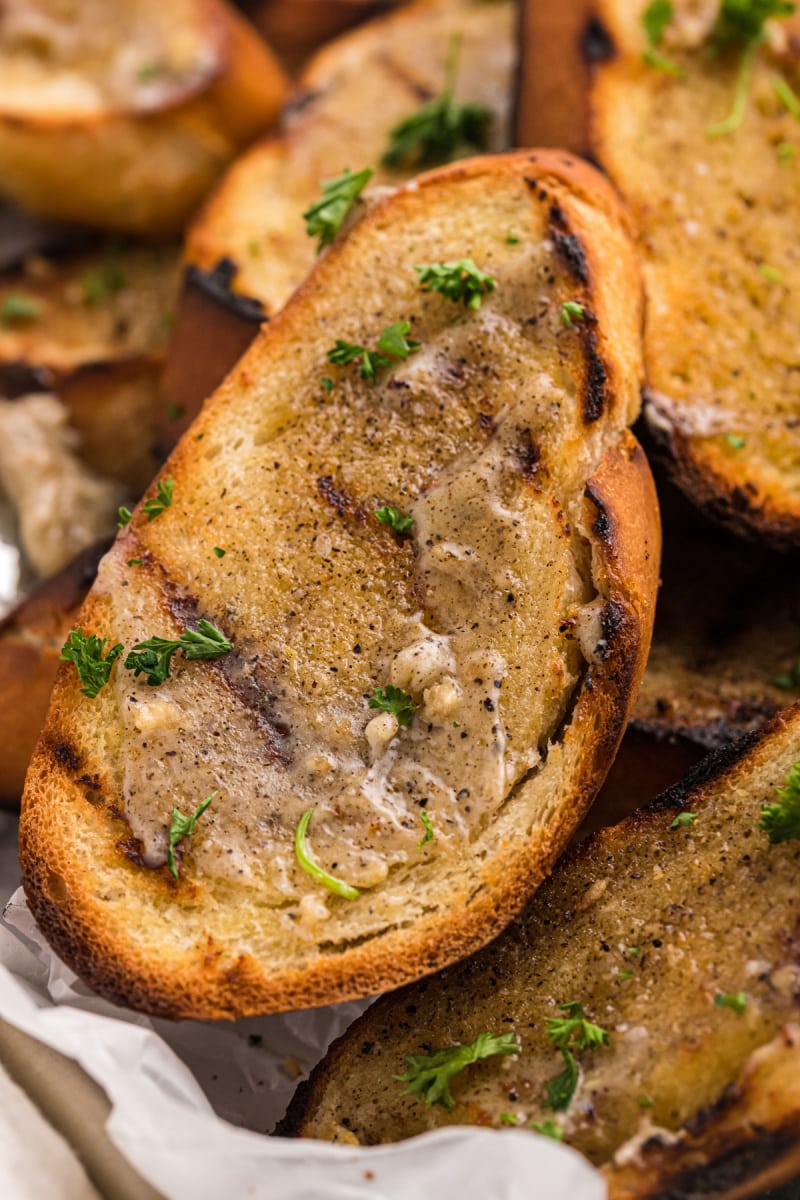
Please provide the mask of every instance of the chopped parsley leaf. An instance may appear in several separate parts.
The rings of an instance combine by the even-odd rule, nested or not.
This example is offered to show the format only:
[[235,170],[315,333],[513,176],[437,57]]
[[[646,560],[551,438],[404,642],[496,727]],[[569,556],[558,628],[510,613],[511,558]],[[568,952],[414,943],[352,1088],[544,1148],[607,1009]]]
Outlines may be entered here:
[[583,320],[585,313],[585,307],[579,303],[574,301],[568,301],[561,305],[561,318],[565,326],[569,328],[575,323]]
[[735,450],[742,450],[746,445],[746,440],[743,436],[730,433],[726,435],[726,440],[729,446]]
[[569,1107],[577,1087],[579,1075],[576,1060],[570,1050],[565,1047],[561,1047],[561,1052],[565,1065],[563,1070],[548,1082],[546,1106],[554,1111],[565,1111]]
[[22,295],[13,294],[5,297],[0,305],[0,324],[5,327],[20,324],[25,324],[37,320],[41,314],[41,306],[31,299]]
[[369,700],[369,707],[394,714],[400,726],[409,725],[413,717],[415,706],[410,695],[389,683],[385,688],[374,688],[374,694]]
[[194,834],[197,820],[201,817],[217,794],[216,790],[204,799],[194,812],[189,816],[183,815],[177,808],[173,808],[171,825],[169,832],[168,865],[171,873],[176,880],[179,876],[178,867],[175,856],[175,849],[181,840]]
[[560,1049],[573,1044],[580,1050],[608,1044],[609,1040],[608,1033],[599,1026],[591,1023],[585,1018],[582,1006],[578,1001],[559,1005],[561,1010],[567,1013],[567,1017],[546,1018],[548,1037],[553,1045]]
[[634,972],[629,969],[619,969],[618,978],[623,981],[626,981],[634,977]]
[[398,508],[390,505],[386,505],[375,511],[375,516],[384,524],[388,526],[395,532],[402,534],[411,528],[414,524],[414,518],[407,514],[402,513]]
[[332,390],[334,385],[334,381],[328,377],[323,377],[321,380],[321,385],[328,393]]
[[694,812],[689,812],[685,811],[678,814],[670,824],[670,830],[676,830],[682,828],[690,827],[697,818],[698,814]]
[[649,1109],[654,1107],[654,1103],[651,1098],[645,1095],[639,1096],[639,1103],[640,1107],[644,1108]]
[[674,17],[674,5],[672,0],[652,0],[642,14],[642,23],[650,45],[660,45],[664,32]]
[[484,1058],[517,1054],[520,1048],[516,1033],[496,1034],[485,1032],[478,1035],[473,1044],[448,1047],[430,1054],[404,1056],[408,1069],[396,1079],[407,1084],[405,1093],[422,1096],[429,1106],[438,1103],[443,1105],[448,1111],[453,1109],[455,1102],[450,1089],[450,1081],[467,1066]]
[[81,287],[84,301],[88,304],[93,305],[103,303],[115,295],[125,287],[126,281],[118,259],[118,252],[114,249],[109,249],[105,259],[98,269],[86,272],[81,279]]
[[356,200],[373,175],[373,169],[368,167],[359,172],[351,172],[348,167],[340,176],[321,182],[322,196],[303,213],[308,236],[318,237],[317,250],[318,254],[328,243],[332,242]]
[[100,639],[95,634],[85,635],[79,627],[70,631],[61,652],[59,661],[73,663],[83,686],[81,690],[86,697],[94,699],[109,680],[114,663],[122,653],[124,648],[121,643],[114,644],[105,654],[105,648],[110,639]]
[[795,120],[800,121],[800,99],[785,79],[779,76],[775,76],[772,80],[773,90],[778,98],[790,114]]
[[125,506],[120,506],[118,509],[118,528],[123,528],[130,523],[133,513]]
[[200,619],[196,630],[188,626],[178,639],[167,639],[156,636],[136,644],[127,656],[124,665],[126,669],[134,671],[135,677],[144,673],[150,686],[158,686],[171,676],[171,661],[177,651],[182,650],[187,661],[199,661],[215,659],[231,651],[233,647],[224,634],[208,621]]
[[762,264],[760,267],[760,271],[763,277],[770,282],[779,283],[783,281],[783,273],[777,268],[768,264]]
[[398,122],[390,131],[388,147],[380,161],[386,167],[415,167],[445,163],[461,157],[468,156],[486,148],[488,131],[492,116],[491,112],[485,105],[473,102],[459,103],[454,96],[462,38],[456,34],[451,41],[447,58],[444,87],[440,96],[425,103],[420,109]]
[[776,844],[788,840],[800,839],[800,759],[793,766],[786,779],[786,783],[784,789],[776,789],[779,801],[770,805],[762,806],[758,827],[768,834],[770,844]]
[[746,993],[742,990],[735,994],[716,994],[714,1002],[716,1007],[727,1007],[731,1009],[738,1015],[742,1015],[746,1009],[747,1001]]
[[174,481],[171,476],[164,479],[158,479],[156,496],[148,498],[142,506],[142,511],[146,514],[148,522],[152,521],[164,511],[171,506],[174,487]]
[[713,41],[717,48],[723,50],[733,47],[741,48],[742,52],[732,110],[727,118],[707,128],[706,135],[712,137],[729,135],[738,129],[744,118],[752,73],[753,59],[765,37],[764,24],[769,18],[790,16],[797,6],[790,0],[723,0],[713,30]]
[[139,558],[132,558],[127,561],[127,566],[130,567],[134,565],[142,565],[142,560]]
[[771,678],[772,685],[785,690],[800,689],[800,658],[789,668],[788,673]]
[[499,1113],[499,1120],[501,1124],[512,1126],[516,1126],[520,1123],[516,1114],[507,1112]]
[[417,845],[417,849],[421,849],[426,843],[434,840],[435,832],[429,816],[423,808],[420,812],[420,817],[425,831],[424,835]]
[[313,806],[304,813],[297,827],[295,838],[295,851],[298,863],[303,870],[318,882],[324,885],[327,889],[345,899],[353,900],[359,896],[359,890],[333,876],[320,867],[312,858],[307,841],[307,834],[309,825],[314,812]]
[[220,559],[224,557],[227,551],[223,548],[215,546],[213,548],[213,552],[216,557]]
[[411,331],[407,321],[400,321],[386,327],[380,335],[377,350],[370,350],[362,345],[351,343],[341,339],[337,339],[334,347],[327,352],[328,361],[337,365],[345,365],[360,359],[360,376],[371,383],[376,383],[378,369],[392,366],[394,357],[404,360],[412,353],[420,348],[420,344],[405,336]]
[[784,165],[793,162],[797,153],[797,148],[796,144],[789,142],[780,142],[776,148],[776,152],[779,162]]
[[463,302],[465,306],[475,310],[479,309],[483,295],[494,290],[497,284],[492,276],[480,270],[471,258],[466,258],[447,262],[415,265],[414,270],[418,273],[421,289],[426,292],[436,292],[454,303]]
[[542,1122],[531,1122],[531,1128],[538,1133],[557,1141],[562,1141],[564,1136],[562,1128],[556,1122],[551,1119],[547,1119]]
[[638,946],[632,946],[627,948],[627,953],[631,956],[638,956],[641,952],[641,948]]

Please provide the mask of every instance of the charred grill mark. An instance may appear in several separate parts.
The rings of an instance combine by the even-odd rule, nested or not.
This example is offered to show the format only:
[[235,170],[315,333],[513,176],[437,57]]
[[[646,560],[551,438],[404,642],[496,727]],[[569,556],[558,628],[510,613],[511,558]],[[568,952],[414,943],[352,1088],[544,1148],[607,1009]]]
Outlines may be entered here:
[[266,687],[263,677],[266,673],[256,660],[245,661],[234,653],[214,661],[211,665],[217,676],[227,687],[236,701],[246,712],[263,738],[269,762],[286,766],[293,760],[289,742],[290,728],[275,718],[270,710],[279,698]]
[[385,69],[387,74],[400,81],[409,91],[416,101],[425,103],[435,98],[436,92],[419,81],[413,74],[406,71],[401,64],[387,53],[382,55],[380,59],[382,65]]
[[601,638],[595,649],[595,653],[600,660],[604,662],[610,657],[613,642],[619,633],[624,628],[625,620],[625,609],[622,603],[612,598],[607,603],[602,611],[600,618]]
[[327,475],[317,478],[317,488],[323,499],[336,510],[337,516],[342,517],[348,516],[353,517],[362,523],[366,521],[367,513],[363,505],[359,503],[341,486],[336,484],[333,476]]
[[[721,1151],[709,1162],[688,1167],[679,1173],[671,1174],[664,1180],[665,1188],[651,1193],[652,1200],[698,1200],[702,1197],[725,1195],[747,1181],[756,1178],[763,1170],[774,1165],[783,1154],[797,1143],[797,1129],[773,1130],[758,1128],[755,1140],[744,1145],[737,1145]],[[647,1153],[647,1144],[643,1148]]]
[[538,446],[534,443],[530,429],[526,428],[519,431],[519,440],[513,452],[518,469],[524,480],[532,483],[536,478],[538,472],[541,456],[541,452]]
[[284,119],[295,115],[301,113],[320,98],[324,94],[322,90],[316,90],[297,88],[283,107],[282,116]]
[[140,839],[132,835],[121,839],[116,844],[117,849],[127,858],[136,865],[143,868],[148,867],[148,863],[145,860],[143,849],[143,845]]
[[81,756],[74,746],[68,742],[59,742],[54,746],[53,753],[55,758],[59,765],[63,767],[68,771],[77,771],[81,765]]
[[577,234],[561,232],[558,228],[551,227],[551,232],[557,252],[574,278],[584,286],[588,284],[589,280],[588,266],[585,253]]
[[596,507],[597,515],[592,525],[592,530],[607,546],[611,543],[613,527],[604,501],[595,489],[589,480],[584,489],[584,495]]
[[233,292],[233,285],[238,269],[237,264],[230,257],[222,257],[209,272],[191,264],[185,269],[185,283],[187,287],[194,287],[211,298],[216,303],[229,310],[241,319],[260,325],[269,319],[260,300]]
[[617,55],[617,50],[611,34],[596,15],[592,15],[584,28],[580,41],[580,48],[582,57],[587,65],[593,65],[613,60]]
[[587,424],[592,423],[602,416],[605,406],[605,386],[608,380],[608,372],[605,364],[597,349],[597,335],[596,330],[591,323],[587,323],[581,333],[581,341],[586,369],[583,403],[584,420]]

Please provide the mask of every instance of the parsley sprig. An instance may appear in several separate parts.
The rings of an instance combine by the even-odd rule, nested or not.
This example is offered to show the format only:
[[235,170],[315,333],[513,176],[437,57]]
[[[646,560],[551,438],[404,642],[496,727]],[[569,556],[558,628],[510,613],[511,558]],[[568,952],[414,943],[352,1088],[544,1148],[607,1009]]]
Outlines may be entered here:
[[335,877],[323,869],[313,860],[307,840],[308,828],[315,809],[312,807],[304,813],[297,827],[295,837],[295,851],[298,863],[303,870],[314,879],[335,894],[345,899],[352,900],[356,899],[359,895],[358,889]]
[[562,1128],[550,1119],[540,1122],[531,1122],[531,1128],[535,1131],[556,1141],[562,1141],[564,1136]]
[[374,688],[374,694],[369,700],[369,708],[394,714],[400,726],[406,726],[410,724],[415,708],[412,697],[404,691],[388,683],[385,688]]
[[422,290],[428,292],[436,292],[455,303],[461,302],[474,311],[480,308],[483,295],[493,291],[496,286],[496,280],[490,275],[480,270],[471,258],[466,258],[447,262],[415,265],[414,269],[417,273]]
[[29,323],[38,319],[41,314],[41,308],[38,303],[26,296],[13,294],[5,297],[0,305],[0,326],[5,327]]
[[800,659],[798,659],[790,667],[787,673],[773,677],[771,681],[773,685],[782,689],[787,690],[800,688]]
[[723,0],[712,33],[714,45],[721,51],[741,47],[741,56],[732,108],[728,117],[706,128],[706,136],[713,137],[729,135],[738,129],[744,118],[755,56],[765,37],[764,25],[768,19],[786,17],[795,12],[796,4],[791,0]]
[[405,1093],[422,1096],[428,1105],[441,1104],[449,1111],[453,1109],[455,1101],[450,1090],[450,1081],[467,1066],[480,1060],[499,1055],[504,1056],[519,1053],[520,1047],[516,1033],[506,1033],[497,1035],[490,1032],[483,1032],[469,1045],[456,1045],[429,1054],[404,1056],[407,1070],[394,1078],[407,1084]]
[[134,671],[135,677],[144,673],[150,686],[158,686],[170,677],[171,661],[177,651],[182,650],[186,659],[192,661],[215,659],[231,651],[233,646],[220,630],[206,620],[200,618],[197,629],[187,627],[178,639],[168,639],[155,636],[134,646],[127,656],[124,665],[128,669]]
[[690,827],[698,817],[698,813],[685,811],[680,813],[674,818],[669,827],[670,830],[675,830]]
[[175,849],[180,841],[194,834],[197,820],[201,817],[218,793],[215,791],[206,797],[191,815],[185,816],[177,808],[173,808],[172,817],[169,833],[169,843],[167,859],[170,872],[176,880],[179,876],[179,873],[175,855]]
[[747,1004],[747,997],[745,991],[741,990],[737,993],[733,994],[716,994],[714,1002],[716,1007],[728,1007],[738,1015],[742,1015],[745,1011]]
[[683,78],[685,73],[682,67],[674,62],[657,49],[663,40],[663,36],[674,15],[674,5],[671,0],[652,0],[642,14],[642,22],[649,44],[642,57],[647,64],[678,78]]
[[70,631],[61,652],[59,661],[73,663],[83,686],[81,690],[86,697],[94,699],[109,680],[114,663],[123,652],[124,646],[120,643],[111,646],[106,653],[105,648],[110,639],[101,639],[93,634],[85,635],[80,627]]
[[386,505],[375,511],[375,515],[381,522],[389,527],[395,532],[401,534],[406,532],[413,526],[415,522],[413,517],[407,514],[402,513],[396,506]]
[[574,324],[583,321],[586,311],[584,306],[578,302],[574,301],[567,301],[562,304],[560,312],[562,321],[567,328],[571,328]]
[[573,1044],[580,1050],[608,1044],[609,1035],[603,1028],[588,1021],[585,1017],[582,1006],[578,1001],[559,1005],[559,1009],[567,1013],[566,1017],[554,1017],[546,1019],[547,1031],[551,1043],[560,1049]]
[[793,766],[786,779],[785,788],[776,789],[779,801],[770,805],[762,805],[758,827],[768,834],[770,844],[776,844],[788,840],[800,839],[800,759]]
[[420,813],[420,817],[425,831],[423,836],[416,847],[420,850],[425,844],[434,840],[435,834],[434,828],[429,816],[423,808]]
[[449,43],[443,92],[391,128],[389,145],[381,160],[384,166],[397,167],[416,167],[444,163],[469,155],[486,148],[488,131],[492,117],[491,110],[481,103],[456,101],[454,93],[457,78],[462,37],[456,34]]
[[378,369],[394,365],[394,359],[406,360],[414,352],[420,348],[420,343],[406,337],[410,331],[410,324],[406,321],[400,321],[387,326],[380,335],[376,350],[371,350],[362,345],[348,342],[342,339],[337,339],[333,348],[327,352],[328,361],[336,365],[344,365],[360,360],[360,376],[371,383],[376,383]]
[[568,1047],[562,1046],[561,1053],[565,1064],[563,1070],[547,1083],[547,1092],[546,1107],[558,1112],[568,1109],[577,1087],[579,1076],[578,1067],[574,1056]]
[[170,476],[165,479],[158,479],[156,495],[147,499],[142,506],[142,510],[146,515],[149,523],[171,506],[174,488],[174,479]]
[[373,175],[373,169],[368,167],[358,172],[352,172],[348,167],[340,176],[321,182],[322,196],[302,214],[306,224],[306,233],[312,237],[318,237],[317,250],[318,254],[328,243],[332,242],[356,200]]

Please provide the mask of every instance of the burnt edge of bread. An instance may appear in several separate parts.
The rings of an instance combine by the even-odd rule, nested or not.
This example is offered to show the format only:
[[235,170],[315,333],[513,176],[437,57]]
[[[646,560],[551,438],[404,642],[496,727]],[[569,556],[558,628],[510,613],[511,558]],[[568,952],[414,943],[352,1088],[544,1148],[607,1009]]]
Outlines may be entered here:
[[187,287],[195,287],[216,303],[227,309],[236,317],[259,326],[269,319],[260,300],[254,297],[238,293],[233,290],[233,285],[238,269],[237,263],[231,257],[223,256],[211,269],[206,270],[194,264],[187,264],[184,270],[184,282]]

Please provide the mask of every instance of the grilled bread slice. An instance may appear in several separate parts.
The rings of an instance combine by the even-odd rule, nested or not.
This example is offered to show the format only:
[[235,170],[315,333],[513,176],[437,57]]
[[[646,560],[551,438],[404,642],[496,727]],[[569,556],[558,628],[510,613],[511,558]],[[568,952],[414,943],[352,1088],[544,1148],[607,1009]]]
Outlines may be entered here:
[[276,117],[284,93],[283,73],[266,45],[225,0],[173,0],[168,6],[155,0],[130,0],[110,6],[102,0],[57,4],[50,0],[11,0],[0,13],[0,191],[30,211],[46,217],[121,231],[155,234],[177,233],[229,161]]
[[20,268],[0,275],[0,396],[10,399],[39,392],[53,392],[67,409],[70,425],[77,435],[80,458],[94,470],[117,480],[138,496],[149,482],[157,464],[152,450],[166,405],[161,399],[160,384],[170,326],[174,318],[179,278],[178,248],[112,245],[54,257],[30,256]]
[[[584,118],[584,137],[576,134],[571,149],[588,148],[628,200],[638,226],[648,305],[645,358],[648,381],[645,415],[678,483],[708,512],[737,531],[763,536],[782,548],[800,544],[800,382],[796,296],[800,282],[797,211],[800,203],[800,140],[796,116],[800,78],[800,17],[766,23],[766,39],[753,54],[738,42],[719,50],[718,7],[678,0],[656,47],[648,45],[644,19],[646,0],[597,0],[587,6],[581,34],[557,13],[543,0],[528,0],[525,74],[533,81],[550,78],[557,64],[586,79],[585,56],[593,60],[589,89],[563,89],[555,106],[520,104],[517,127],[518,144],[561,144],[565,121],[574,130]],[[741,123],[726,134],[717,129],[733,108],[742,68],[751,67]],[[672,74],[645,61],[645,54],[668,60]],[[550,21],[549,39],[536,35],[544,19]]]
[[246,6],[250,18],[282,60],[292,68],[296,68],[315,49],[359,22],[392,6],[397,0],[255,0]]
[[27,766],[44,723],[61,650],[70,629],[74,625],[87,591],[95,575],[99,559],[108,547],[108,542],[90,547],[77,556],[68,566],[36,588],[0,620],[0,728],[4,732],[0,744],[0,806],[18,807],[22,793]]
[[[562,155],[529,153],[473,160],[424,176],[380,202],[329,252],[207,405],[165,468],[175,487],[169,506],[152,494],[107,556],[80,618],[82,630],[132,646],[207,619],[230,640],[234,650],[207,662],[172,660],[172,676],[156,688],[118,662],[96,700],[85,699],[71,664],[58,677],[48,720],[27,779],[19,843],[26,890],[39,923],[59,954],[105,996],[172,1017],[223,1017],[322,1004],[405,982],[472,951],[500,930],[538,886],[589,805],[613,756],[647,656],[658,568],[659,533],[655,495],[645,457],[626,427],[639,403],[640,306],[635,262],[615,194],[593,170]],[[477,309],[422,289],[414,264],[454,262],[467,254],[496,283]],[[210,806],[174,852],[176,880],[167,867],[172,810],[191,811],[214,792]],[[326,355],[338,340],[373,352],[380,339],[395,354],[333,366]],[[569,301],[583,305],[585,319],[567,327],[560,309]],[[419,347],[398,345],[403,328]]]
[[[544,1124],[605,1170],[611,1197],[755,1195],[800,1172],[800,1034],[796,945],[798,915],[797,872],[800,843],[795,839],[772,845],[759,824],[761,805],[771,805],[800,755],[800,704],[778,716],[768,730],[705,760],[683,784],[613,829],[603,831],[564,858],[521,918],[479,955],[377,1003],[336,1043],[290,1111],[287,1127],[306,1136],[368,1144],[395,1141],[444,1124]],[[522,1045],[518,1058],[492,1058],[457,1075],[450,1086],[455,1106],[429,1105],[395,1081],[407,1055],[429,1055],[442,1047],[472,1043],[479,1032],[517,1032]],[[568,1016],[559,1006],[574,1002],[608,1034],[608,1043],[581,1050],[579,1029],[570,1038],[577,1076],[554,1109],[548,1106],[548,1085],[566,1065],[549,1019]],[[795,835],[800,832],[795,799]]]

